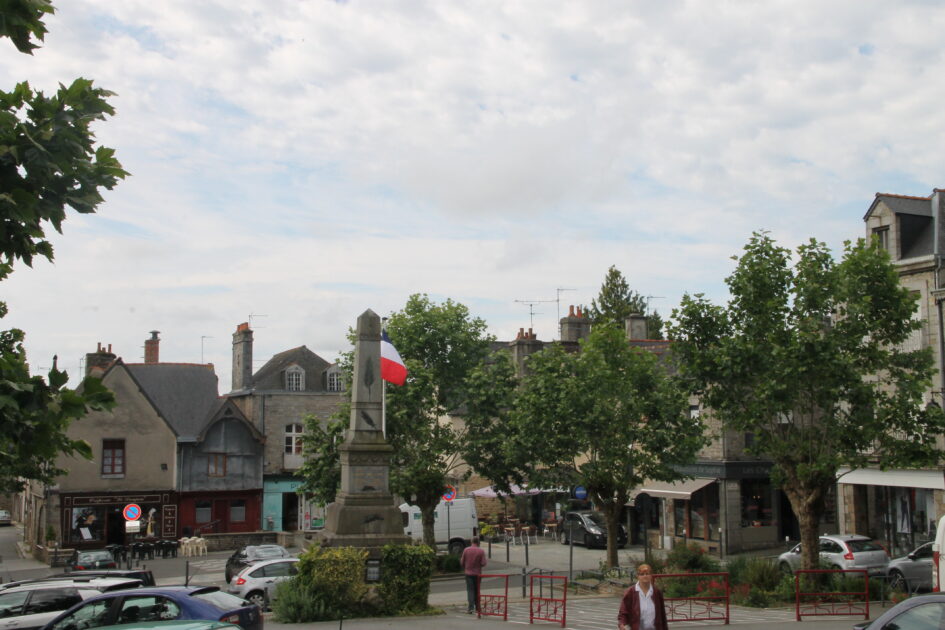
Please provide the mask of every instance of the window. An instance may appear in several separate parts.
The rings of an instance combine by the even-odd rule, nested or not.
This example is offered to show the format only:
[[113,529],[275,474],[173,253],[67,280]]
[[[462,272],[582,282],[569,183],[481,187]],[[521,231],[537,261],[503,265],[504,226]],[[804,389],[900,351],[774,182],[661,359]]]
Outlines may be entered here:
[[884,627],[887,628],[897,628],[915,630],[936,630],[942,627],[942,622],[945,617],[945,606],[940,602],[919,605],[909,609],[889,621]]
[[93,628],[106,625],[108,614],[114,601],[113,599],[106,599],[92,602],[77,609],[50,626],[54,630],[64,630],[76,628]]
[[82,599],[76,588],[50,588],[52,589],[38,590],[34,591],[29,603],[26,613],[27,615],[63,611],[82,601]]
[[692,494],[689,503],[689,513],[690,523],[689,538],[706,539],[705,497],[703,491],[699,491]]
[[698,419],[700,416],[700,409],[698,405],[690,405],[689,410],[689,415],[690,419]]
[[137,623],[163,621],[177,618],[181,613],[180,608],[176,603],[164,597],[158,596],[129,596],[124,599],[118,618],[118,624],[133,624]]
[[125,460],[125,439],[105,439],[102,443],[102,464],[101,475],[118,475],[123,476],[125,472],[124,464]]
[[342,375],[340,371],[335,367],[330,369],[327,375],[327,390],[330,392],[342,392],[344,389]]
[[882,249],[889,251],[889,227],[887,226],[872,229],[873,236],[875,240]]
[[742,513],[741,526],[746,527],[773,526],[772,495],[772,487],[768,480],[756,479],[752,480],[746,479],[741,481],[741,493]]
[[242,499],[235,499],[230,501],[230,513],[229,520],[232,522],[244,522],[246,519],[246,501]]
[[303,433],[303,425],[299,423],[285,425],[285,453],[290,454],[302,454],[302,442],[301,438]]
[[195,502],[195,523],[207,523],[211,521],[211,509],[212,505],[210,500],[199,500]]
[[304,378],[305,374],[303,369],[297,365],[293,365],[286,369],[285,374],[285,389],[288,391],[303,391],[305,387]]
[[677,536],[686,536],[687,532],[686,505],[686,501],[677,499],[674,499],[674,531]]
[[226,454],[220,453],[210,453],[208,456],[208,476],[213,477],[222,477],[226,475]]

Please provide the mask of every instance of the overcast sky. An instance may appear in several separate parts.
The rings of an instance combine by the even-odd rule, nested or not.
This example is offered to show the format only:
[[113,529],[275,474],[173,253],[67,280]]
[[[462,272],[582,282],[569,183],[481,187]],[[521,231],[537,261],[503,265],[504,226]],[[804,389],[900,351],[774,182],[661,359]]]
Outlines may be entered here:
[[222,393],[230,390],[231,336],[239,323],[252,319],[257,367],[277,352],[303,344],[330,361],[346,346],[345,331],[367,307],[385,316],[418,291],[464,303],[503,340],[530,324],[530,308],[539,339],[553,339],[569,304],[590,303],[610,265],[616,265],[665,318],[686,291],[725,299],[724,277],[753,230],[765,229],[791,248],[813,236],[835,248],[863,234],[862,218],[877,191],[922,196],[945,184],[945,4],[931,1],[535,1],[59,0],[44,46],[31,57],[0,41],[0,87],[8,90],[21,79],[49,92],[81,75],[114,92],[117,115],[95,127],[100,143],[113,147],[132,177],[119,184],[94,216],[71,214],[55,244],[55,262],[20,266],[0,290],[11,311],[1,325],[23,327],[33,370],[48,369],[53,353],[74,374],[83,356],[103,341],[127,362],[141,361],[148,331],[160,330],[162,361],[215,363]]

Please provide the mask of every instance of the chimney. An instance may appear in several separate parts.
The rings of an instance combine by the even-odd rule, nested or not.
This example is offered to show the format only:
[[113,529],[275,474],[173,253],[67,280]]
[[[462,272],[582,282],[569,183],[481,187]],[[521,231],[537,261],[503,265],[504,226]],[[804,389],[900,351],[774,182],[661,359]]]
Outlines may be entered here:
[[509,345],[517,375],[522,376],[525,372],[525,362],[528,356],[543,349],[545,344],[539,340],[531,327],[527,331],[521,327],[516,338]]
[[97,345],[97,350],[93,353],[86,353],[86,364],[85,375],[100,378],[109,365],[116,359],[116,355],[112,353],[111,344],[108,345],[107,349],[99,342]]
[[630,314],[626,320],[626,332],[628,340],[644,340],[648,338],[647,331],[647,317],[640,314]]
[[252,388],[252,370],[253,362],[252,357],[253,333],[247,322],[239,324],[233,336],[232,367],[232,392]]
[[147,364],[154,364],[159,363],[159,346],[160,340],[158,336],[160,331],[154,330],[150,331],[151,337],[145,341],[144,348],[145,346],[144,361]]
[[570,304],[568,315],[560,320],[560,334],[562,342],[578,342],[579,340],[587,338],[590,332],[591,321],[583,315],[581,308]]

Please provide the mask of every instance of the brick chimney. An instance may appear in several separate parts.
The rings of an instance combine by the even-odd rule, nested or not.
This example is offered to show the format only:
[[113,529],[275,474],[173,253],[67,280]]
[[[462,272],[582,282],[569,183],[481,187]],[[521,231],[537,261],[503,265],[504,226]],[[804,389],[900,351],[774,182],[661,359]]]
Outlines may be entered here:
[[516,373],[520,376],[524,375],[525,371],[525,361],[528,356],[543,349],[544,343],[538,340],[537,337],[530,327],[527,331],[523,328],[520,328],[515,339],[510,344],[510,348],[512,355],[513,363],[516,369]]
[[252,388],[252,374],[253,360],[252,356],[253,334],[248,322],[239,324],[233,336],[232,367],[232,392]]
[[647,317],[641,314],[630,314],[626,320],[626,332],[628,340],[644,340],[648,338],[647,329]]
[[109,365],[116,359],[116,355],[112,353],[112,348],[110,343],[106,348],[99,342],[97,345],[97,350],[93,353],[87,353],[86,358],[85,375],[100,378]]
[[154,364],[159,363],[159,346],[160,340],[158,336],[160,331],[155,330],[150,331],[151,337],[145,341],[144,348],[145,348],[144,357],[144,362],[147,364]]
[[590,331],[591,323],[589,318],[585,317],[580,307],[575,308],[575,305],[569,305],[569,315],[560,319],[560,330],[561,340],[565,342],[577,342],[588,337]]

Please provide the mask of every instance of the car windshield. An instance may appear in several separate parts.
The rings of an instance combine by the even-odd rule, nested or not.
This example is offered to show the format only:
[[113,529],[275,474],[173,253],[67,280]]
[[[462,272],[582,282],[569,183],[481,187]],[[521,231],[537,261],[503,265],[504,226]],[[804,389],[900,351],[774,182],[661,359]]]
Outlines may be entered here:
[[107,561],[111,561],[113,559],[109,551],[102,550],[100,551],[83,552],[78,555],[79,562]]
[[597,512],[592,512],[584,514],[590,522],[600,527],[606,527],[606,521],[603,516],[603,515]]
[[241,608],[245,606],[244,600],[233,595],[217,590],[210,591],[199,591],[190,595],[195,598],[209,603],[223,610],[232,610]]
[[881,551],[884,550],[882,546],[870,540],[850,540],[845,542],[851,552]]
[[287,556],[286,550],[281,547],[271,546],[264,547],[257,547],[252,555],[256,558],[263,558],[267,559],[274,558],[279,558]]

